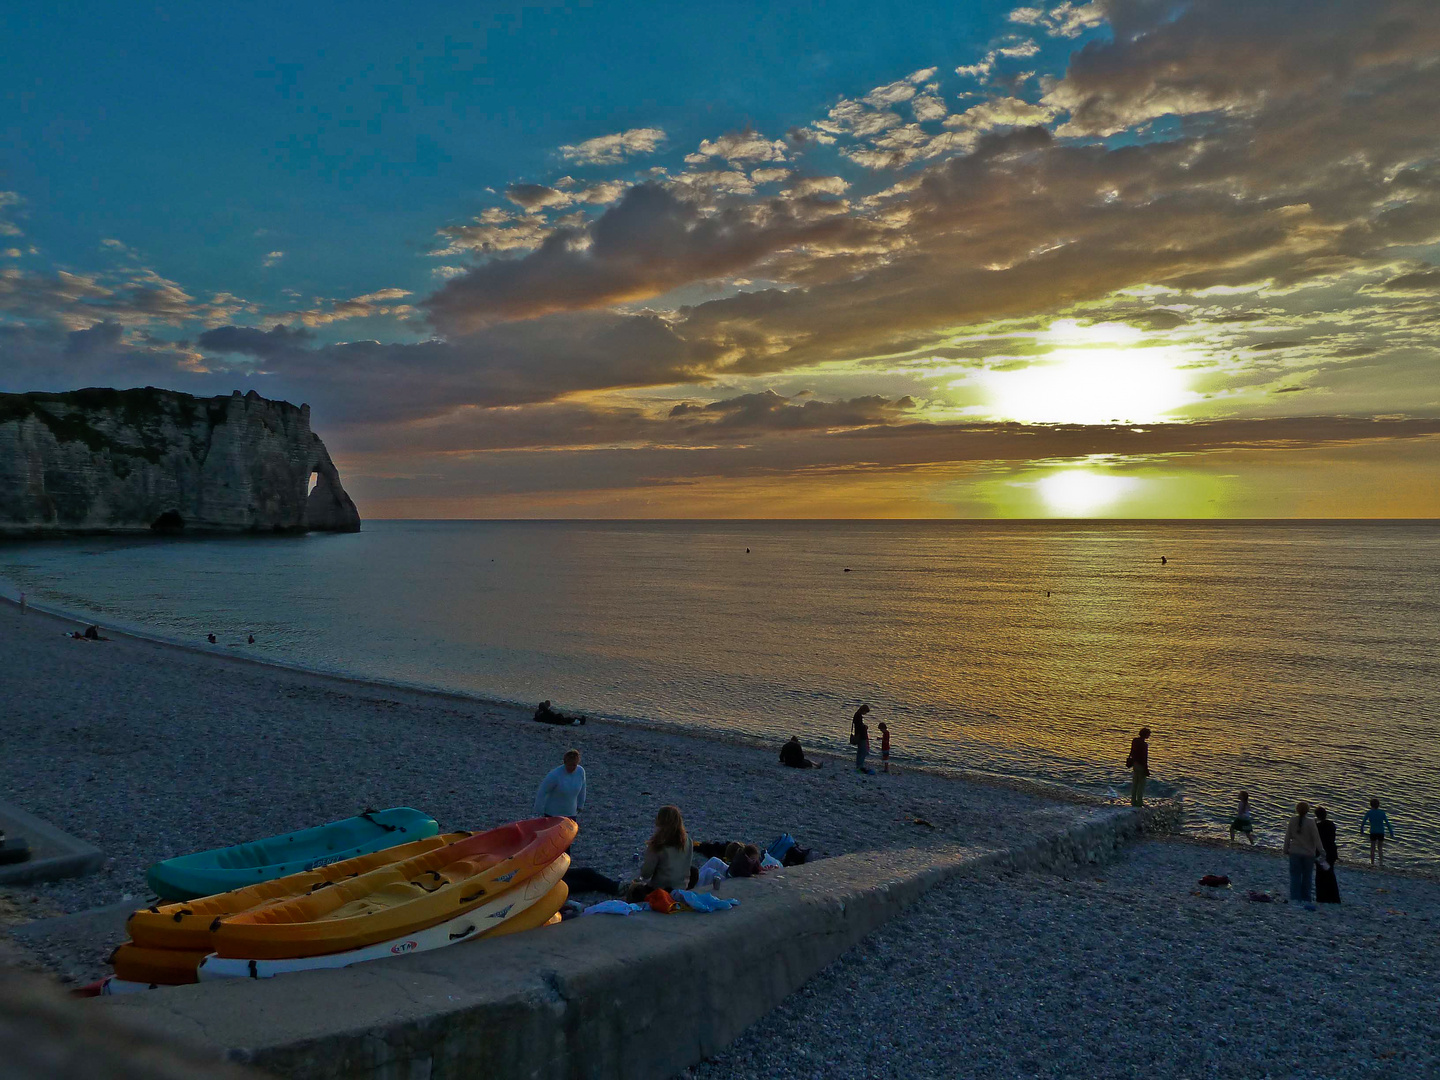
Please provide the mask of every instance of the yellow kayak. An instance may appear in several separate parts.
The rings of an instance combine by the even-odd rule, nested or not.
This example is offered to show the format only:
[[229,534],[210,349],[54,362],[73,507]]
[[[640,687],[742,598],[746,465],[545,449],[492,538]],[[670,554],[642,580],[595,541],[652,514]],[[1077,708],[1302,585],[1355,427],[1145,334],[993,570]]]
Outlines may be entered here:
[[283,959],[316,956],[356,949],[397,938],[449,921],[542,872],[570,847],[579,829],[569,818],[553,817],[519,822],[477,834],[394,865],[319,887],[306,895],[220,918],[213,932],[214,951],[221,957],[245,959]]
[[[328,865],[230,891],[189,901],[154,906],[135,911],[126,922],[132,945],[150,949],[197,951],[201,957],[213,950],[212,931],[218,918],[251,910],[263,905],[296,898],[328,883],[354,877],[419,856],[471,836],[470,832],[461,831],[432,836]],[[131,949],[128,954],[132,961],[136,955]],[[161,981],[154,979],[135,979],[148,982]]]

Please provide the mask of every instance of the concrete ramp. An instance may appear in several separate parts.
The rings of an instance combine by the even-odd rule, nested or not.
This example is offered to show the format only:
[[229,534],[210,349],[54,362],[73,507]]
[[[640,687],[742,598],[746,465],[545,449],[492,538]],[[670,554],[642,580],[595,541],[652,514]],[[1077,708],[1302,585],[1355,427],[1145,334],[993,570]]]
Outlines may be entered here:
[[718,1051],[829,963],[939,882],[979,866],[1049,867],[1101,861],[1143,829],[1144,819],[1137,810],[1058,807],[1053,832],[1019,837],[1004,851],[943,847],[853,854],[768,874],[764,879],[729,882],[722,891],[743,901],[737,909],[710,915],[588,916],[545,930],[332,971],[168,989],[95,1002],[111,1016],[291,1078],[367,1080],[460,1080],[467,1077],[664,1079]]

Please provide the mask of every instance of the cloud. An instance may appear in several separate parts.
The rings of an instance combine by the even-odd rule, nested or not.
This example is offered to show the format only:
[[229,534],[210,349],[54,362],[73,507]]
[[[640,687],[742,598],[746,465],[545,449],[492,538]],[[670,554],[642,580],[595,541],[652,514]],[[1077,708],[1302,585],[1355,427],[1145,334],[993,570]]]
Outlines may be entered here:
[[6,211],[23,205],[24,200],[17,192],[9,191],[0,191],[0,236],[18,237],[24,235],[21,229],[11,221],[6,220]]
[[567,206],[573,201],[575,196],[552,187],[536,184],[518,183],[509,185],[505,190],[505,197],[529,213],[537,213],[548,209]]
[[593,222],[555,231],[531,254],[518,258],[492,260],[451,281],[422,304],[443,332],[463,334],[496,321],[531,318],[559,311],[588,309],[649,298],[686,283],[732,274],[794,244],[831,240],[848,227],[843,223],[807,220],[793,205],[776,199],[758,213],[741,206],[708,212],[655,183],[631,187],[622,199]]
[[809,431],[851,429],[893,422],[915,406],[909,397],[892,401],[882,396],[863,396],[844,401],[827,401],[811,398],[796,403],[796,399],[784,397],[770,389],[701,405],[685,402],[675,405],[668,414],[670,419],[696,425],[711,433],[716,429],[743,431]]
[[472,253],[489,254],[532,249],[539,246],[555,229],[543,219],[530,215],[517,215],[498,208],[492,208],[484,212],[473,224],[444,227],[437,231],[444,244],[429,254],[439,257],[448,257]]
[[1076,136],[1106,136],[1160,117],[1215,112],[1243,115],[1274,107],[1286,98],[1344,85],[1357,88],[1406,66],[1424,62],[1440,49],[1440,25],[1434,5],[1422,0],[1380,0],[1365,4],[1315,4],[1302,0],[1276,0],[1258,5],[1245,0],[1202,0],[1162,13],[1153,0],[1107,0],[1114,40],[1093,40],[1072,56],[1068,71],[1046,97],[1046,103],[1072,113],[1061,134]]
[[157,323],[178,327],[192,321],[213,325],[233,318],[237,313],[256,311],[255,306],[228,293],[213,294],[209,301],[198,300],[179,285],[147,268],[128,267],[116,273],[76,274],[62,270],[47,274],[12,268],[0,269],[0,314],[7,313],[30,322],[65,330],[85,329],[97,322],[109,320],[128,327]]
[[279,263],[284,257],[286,253],[283,251],[278,250],[267,253],[262,262],[263,267],[272,267]]
[[1002,127],[1045,125],[1053,122],[1059,112],[1055,107],[1041,104],[1033,104],[1014,97],[1005,96],[991,99],[970,107],[963,112],[949,116],[944,122],[946,128],[979,131],[987,131]]
[[754,184],[763,184],[779,182],[788,179],[792,174],[788,167],[763,167],[752,170],[750,178]]
[[904,122],[899,114],[889,110],[874,110],[859,101],[843,99],[828,111],[826,118],[815,122],[815,127],[821,134],[872,137]]
[[810,176],[808,177],[796,177],[792,180],[788,189],[790,193],[798,197],[817,195],[842,195],[848,190],[850,183],[840,176]]
[[559,151],[565,159],[588,165],[610,165],[617,164],[629,158],[655,152],[665,140],[666,134],[661,128],[637,128],[614,134],[592,138],[575,145],[560,146]]
[[933,94],[922,94],[912,99],[911,108],[916,120],[923,123],[943,119],[948,111],[943,99]]
[[999,45],[989,50],[979,62],[969,65],[962,65],[955,68],[956,75],[984,80],[990,77],[1001,60],[1030,58],[1038,54],[1040,48],[1034,41],[1027,39],[1012,39],[1008,43]]
[[1419,270],[1396,276],[1385,281],[1382,286],[1385,290],[1401,292],[1440,292],[1440,268]]
[[286,322],[297,322],[306,327],[317,327],[348,320],[382,316],[398,318],[415,314],[415,308],[395,302],[412,295],[408,290],[392,287],[348,299],[323,301],[310,309],[285,313],[278,317]]
[[713,140],[703,140],[696,153],[686,157],[686,162],[693,165],[700,164],[711,158],[721,158],[728,162],[781,161],[786,160],[786,148],[784,142],[779,140],[769,140],[753,131],[747,130],[742,132],[732,132]]
[[893,105],[908,101],[916,95],[916,87],[910,80],[906,79],[881,86],[875,88],[862,99],[865,104],[877,109],[887,108]]
[[593,205],[607,205],[618,200],[631,185],[624,181],[602,181],[579,191],[575,201]]
[[1065,2],[1047,10],[1042,7],[1019,7],[1009,12],[1008,21],[1045,30],[1051,37],[1074,38],[1105,23],[1106,17],[1106,8],[1104,0],[1092,0],[1088,3]]

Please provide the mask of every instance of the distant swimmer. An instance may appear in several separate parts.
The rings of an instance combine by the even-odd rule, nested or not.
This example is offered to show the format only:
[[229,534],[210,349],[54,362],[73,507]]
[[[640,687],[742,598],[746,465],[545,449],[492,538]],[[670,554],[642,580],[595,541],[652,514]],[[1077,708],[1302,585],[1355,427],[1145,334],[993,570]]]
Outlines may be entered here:
[[207,639],[209,643],[213,644],[217,643],[217,639],[215,634],[211,633],[207,635]]
[[1168,561],[1165,556],[1161,556],[1160,561],[1161,565],[1166,565]]
[[1047,590],[1045,595],[1048,599],[1051,595],[1051,591]]
[[844,572],[848,573],[851,572],[851,568],[846,567],[848,568],[844,568]]
[[255,637],[253,633],[248,635],[247,644],[251,645],[255,644]]
[[746,554],[750,554],[751,553],[751,549],[747,547],[746,550]]

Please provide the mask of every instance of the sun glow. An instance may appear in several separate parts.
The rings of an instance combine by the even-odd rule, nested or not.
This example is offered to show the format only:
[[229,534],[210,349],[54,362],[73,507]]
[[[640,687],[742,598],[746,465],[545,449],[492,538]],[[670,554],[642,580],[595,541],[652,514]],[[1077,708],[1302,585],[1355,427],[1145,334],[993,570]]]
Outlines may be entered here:
[[1197,397],[1190,386],[1195,356],[1180,347],[1139,345],[1143,333],[1131,327],[1108,324],[1085,327],[1057,322],[1044,337],[1054,340],[1057,348],[1042,359],[1024,366],[993,367],[974,376],[987,401],[987,409],[996,419],[1041,424],[1153,423],[1162,420]]
[[1068,470],[1052,474],[1034,483],[1033,487],[1054,515],[1064,517],[1085,517],[1094,516],[1113,506],[1126,496],[1133,493],[1142,482],[1138,478],[1079,470]]

